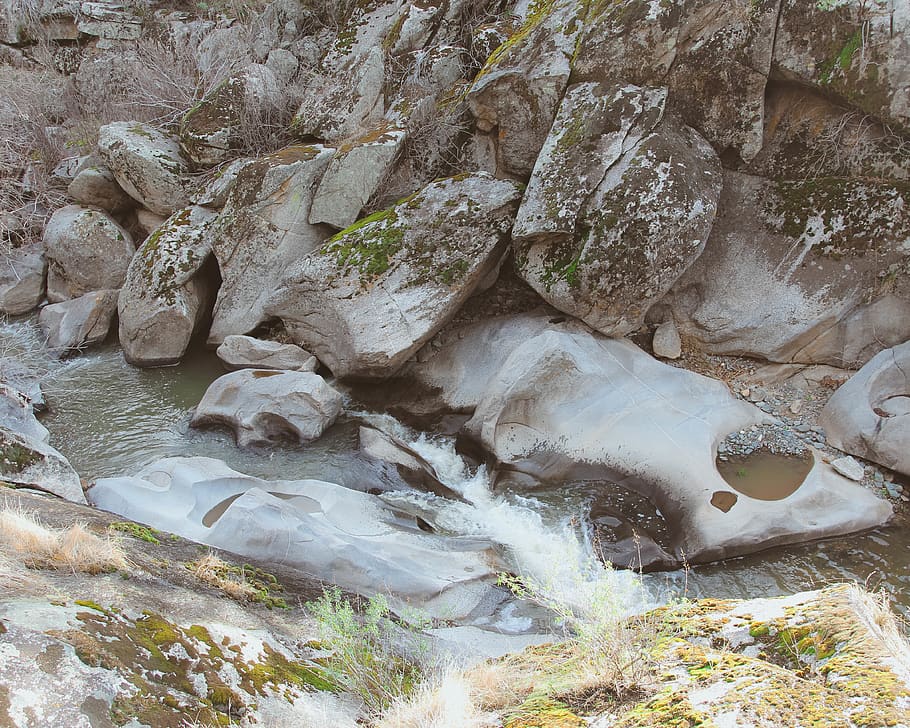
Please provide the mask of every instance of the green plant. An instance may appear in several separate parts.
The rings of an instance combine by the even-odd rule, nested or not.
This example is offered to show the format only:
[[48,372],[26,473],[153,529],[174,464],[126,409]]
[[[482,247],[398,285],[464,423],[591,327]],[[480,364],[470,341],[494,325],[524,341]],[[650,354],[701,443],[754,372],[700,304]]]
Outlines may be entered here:
[[160,540],[157,537],[158,531],[149,527],[132,522],[125,521],[123,522],[114,522],[108,525],[108,530],[125,533],[133,537],[146,542],[154,544],[160,544]]
[[744,468],[741,468],[737,469],[736,474],[739,477],[746,477],[748,473],[746,469]]
[[[403,646],[418,634],[415,627],[402,627],[393,621],[388,603],[383,595],[377,594],[365,602],[359,614],[338,588],[325,589],[321,598],[306,605],[317,622],[323,646],[333,651],[325,664],[335,682],[347,691],[355,694],[362,699],[367,710],[374,716],[378,716],[397,699],[409,696],[425,677],[425,668],[420,660],[405,655]],[[418,653],[425,650],[418,644]]]

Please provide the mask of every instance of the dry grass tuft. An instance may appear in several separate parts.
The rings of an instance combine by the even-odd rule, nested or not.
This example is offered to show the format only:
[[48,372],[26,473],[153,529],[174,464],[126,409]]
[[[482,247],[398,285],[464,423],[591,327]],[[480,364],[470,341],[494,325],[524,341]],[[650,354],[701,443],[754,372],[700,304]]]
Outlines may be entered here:
[[498,726],[502,724],[496,715],[482,711],[475,697],[476,686],[462,673],[450,668],[441,672],[438,676],[425,681],[406,697],[402,696],[394,701],[375,725],[379,728],[482,728]]
[[95,574],[129,569],[129,561],[116,539],[98,536],[90,532],[82,524],[75,524],[65,529],[51,529],[40,524],[35,517],[24,512],[6,508],[0,512],[0,549],[7,557],[18,561],[30,568],[53,569],[64,569],[82,573]]

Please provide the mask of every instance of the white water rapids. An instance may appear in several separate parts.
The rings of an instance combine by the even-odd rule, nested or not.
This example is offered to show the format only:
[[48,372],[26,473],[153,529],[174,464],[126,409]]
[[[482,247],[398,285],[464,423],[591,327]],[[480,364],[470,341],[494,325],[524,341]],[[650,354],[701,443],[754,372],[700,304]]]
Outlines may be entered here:
[[492,492],[489,474],[483,465],[472,470],[456,451],[453,439],[414,433],[390,416],[357,413],[372,424],[400,439],[432,466],[439,481],[464,498],[463,502],[421,492],[387,494],[386,499],[405,505],[409,503],[432,512],[435,525],[448,533],[485,539],[499,546],[511,572],[516,574],[543,606],[570,609],[575,615],[591,618],[618,617],[642,612],[659,604],[635,572],[609,568],[598,558],[582,513],[561,512],[551,519],[545,518],[547,506],[533,498],[514,494],[500,495]]

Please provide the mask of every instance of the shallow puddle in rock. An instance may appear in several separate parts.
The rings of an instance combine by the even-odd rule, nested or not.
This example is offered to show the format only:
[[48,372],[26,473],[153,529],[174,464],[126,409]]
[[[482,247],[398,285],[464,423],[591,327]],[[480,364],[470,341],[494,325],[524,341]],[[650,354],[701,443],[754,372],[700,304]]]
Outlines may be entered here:
[[751,498],[762,500],[780,500],[794,493],[802,484],[813,465],[813,457],[809,455],[802,457],[779,455],[766,450],[759,450],[747,456],[728,456],[727,460],[717,460],[716,465],[719,472],[726,482],[736,491]]

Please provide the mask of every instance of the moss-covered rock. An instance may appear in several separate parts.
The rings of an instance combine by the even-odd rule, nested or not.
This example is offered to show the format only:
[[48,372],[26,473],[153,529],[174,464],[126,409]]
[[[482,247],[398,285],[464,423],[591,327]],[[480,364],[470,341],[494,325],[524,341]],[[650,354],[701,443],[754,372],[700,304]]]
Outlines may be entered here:
[[643,86],[665,86],[669,88],[671,105],[720,152],[729,149],[734,155],[751,160],[762,146],[764,91],[770,69],[778,2],[773,0],[622,0],[593,3],[586,30],[579,42],[573,65],[573,80],[621,81]]
[[312,352],[338,376],[388,376],[454,315],[458,308],[502,259],[520,193],[517,186],[480,173],[439,180],[389,209],[368,216],[329,239],[319,250],[293,267],[267,311],[281,318],[296,341]]
[[869,179],[829,178],[775,181],[727,172],[718,217],[705,252],[676,285],[669,301],[682,333],[713,353],[744,354],[781,362],[823,363],[850,368],[858,367],[882,349],[910,339],[910,282],[907,259],[910,219],[907,213],[908,183]]
[[552,305],[579,318],[606,335],[623,335],[640,327],[650,306],[662,297],[703,250],[713,221],[722,181],[720,162],[709,144],[694,131],[664,111],[665,93],[628,86],[605,87],[598,84],[579,84],[567,94],[533,174],[514,231],[517,264],[520,275]]

